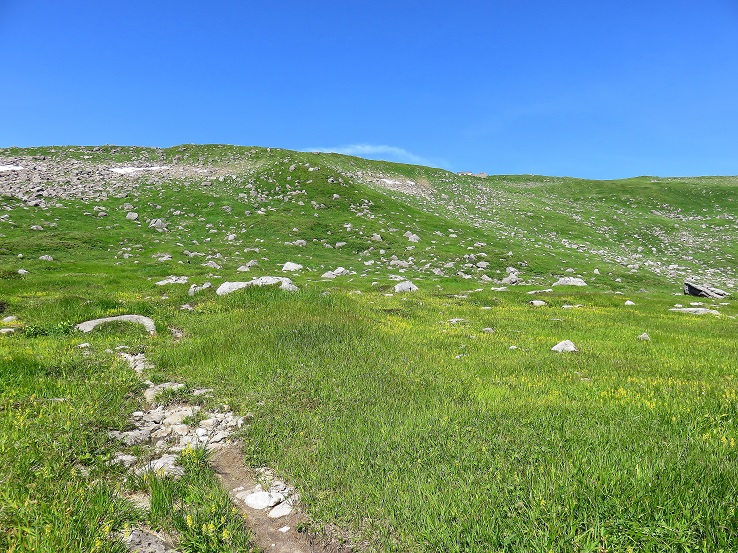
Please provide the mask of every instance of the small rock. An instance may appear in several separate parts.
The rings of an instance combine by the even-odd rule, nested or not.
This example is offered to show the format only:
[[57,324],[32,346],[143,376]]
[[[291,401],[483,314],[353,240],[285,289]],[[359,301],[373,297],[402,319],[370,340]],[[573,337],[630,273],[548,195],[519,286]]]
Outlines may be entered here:
[[693,308],[673,308],[669,309],[670,311],[679,312],[697,315],[703,315],[707,314],[720,315],[720,313],[716,310],[706,309],[708,308],[691,307]]
[[578,350],[574,343],[569,340],[565,340],[560,342],[551,348],[552,351],[559,352],[577,352]]
[[644,333],[638,336],[637,338],[640,340],[645,341],[649,341],[651,340],[650,336],[646,333],[644,331]]
[[115,465],[121,465],[125,467],[129,467],[133,465],[138,459],[136,456],[123,453],[117,453],[114,458],[110,462],[110,464]]
[[258,510],[262,510],[272,506],[273,497],[271,493],[263,491],[258,491],[246,495],[243,498],[244,503],[250,508]]
[[170,276],[165,279],[155,283],[161,286],[171,284],[184,284],[188,282],[188,276]]
[[189,290],[188,291],[188,295],[192,297],[193,296],[197,293],[212,287],[210,286],[212,286],[210,282],[206,282],[201,286],[197,286],[196,284],[192,284]]
[[284,501],[276,506],[269,512],[267,516],[274,519],[283,517],[289,515],[292,511],[293,507],[286,501]]
[[553,286],[567,285],[570,286],[587,286],[586,282],[583,279],[574,277],[562,277],[553,284]]

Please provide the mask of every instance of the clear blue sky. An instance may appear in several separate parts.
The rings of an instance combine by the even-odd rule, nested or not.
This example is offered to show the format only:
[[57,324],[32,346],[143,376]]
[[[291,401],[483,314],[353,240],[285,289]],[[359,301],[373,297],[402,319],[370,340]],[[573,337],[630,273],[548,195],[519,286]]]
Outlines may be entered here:
[[168,146],[184,143],[222,143],[302,149],[322,149],[492,174],[529,173],[597,178],[723,174],[738,175],[738,0],[621,0],[617,1],[471,0],[265,0],[256,1],[84,0],[0,0],[0,146],[99,144]]

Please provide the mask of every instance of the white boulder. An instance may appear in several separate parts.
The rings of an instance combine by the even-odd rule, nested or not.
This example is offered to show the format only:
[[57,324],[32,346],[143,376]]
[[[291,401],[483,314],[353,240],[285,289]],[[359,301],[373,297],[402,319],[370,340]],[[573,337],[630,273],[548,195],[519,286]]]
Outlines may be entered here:
[[414,285],[411,281],[403,281],[394,286],[394,290],[396,293],[409,292],[413,292],[418,290],[418,287]]
[[577,352],[578,350],[574,343],[569,340],[565,340],[560,342],[551,348],[552,351],[559,352]]
[[279,284],[279,289],[287,291],[298,291],[298,287],[293,284],[291,279],[284,277],[262,276],[247,282],[225,282],[218,287],[216,294],[221,296],[229,294],[237,290],[253,286],[269,286]]

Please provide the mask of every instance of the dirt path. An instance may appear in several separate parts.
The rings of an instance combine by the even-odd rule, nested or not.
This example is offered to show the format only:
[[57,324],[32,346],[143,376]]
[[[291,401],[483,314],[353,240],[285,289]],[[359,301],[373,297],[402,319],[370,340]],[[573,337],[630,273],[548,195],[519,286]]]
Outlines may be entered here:
[[254,489],[259,483],[256,473],[244,466],[240,443],[233,443],[216,451],[211,460],[211,465],[220,479],[222,485],[244,517],[247,525],[253,532],[255,544],[268,553],[348,553],[357,551],[357,548],[346,545],[334,538],[320,536],[308,531],[297,531],[306,525],[307,519],[299,505],[295,506],[290,514],[279,518],[268,518],[269,509],[252,509],[236,496],[241,491]]

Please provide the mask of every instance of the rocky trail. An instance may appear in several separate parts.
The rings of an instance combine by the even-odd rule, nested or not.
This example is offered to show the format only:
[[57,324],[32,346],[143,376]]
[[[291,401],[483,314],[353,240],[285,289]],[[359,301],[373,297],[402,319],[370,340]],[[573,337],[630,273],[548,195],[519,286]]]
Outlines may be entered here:
[[[214,411],[204,411],[197,405],[190,405],[184,395],[173,405],[160,404],[162,395],[184,389],[184,384],[172,382],[155,384],[147,380],[142,400],[148,409],[131,413],[130,421],[134,428],[126,431],[111,431],[108,436],[121,442],[124,447],[116,453],[110,464],[121,464],[139,476],[151,472],[166,478],[180,478],[185,472],[178,463],[179,455],[188,448],[203,447],[211,453],[210,462],[223,487],[253,533],[255,546],[265,551],[280,553],[346,552],[356,550],[335,537],[318,535],[308,530],[307,517],[300,507],[299,494],[295,489],[277,478],[276,474],[270,468],[250,469],[244,465],[240,442],[231,435],[245,424],[246,417],[237,415],[226,405]],[[177,536],[164,534],[145,527],[137,527],[121,537],[129,551],[137,553],[176,553]],[[119,354],[142,379],[146,370],[153,367],[142,353],[133,355],[121,350]],[[146,494],[136,493],[128,498],[147,510],[151,500]],[[144,447],[147,455],[132,455],[131,450],[135,446]],[[192,390],[192,397],[211,394],[209,389]]]

